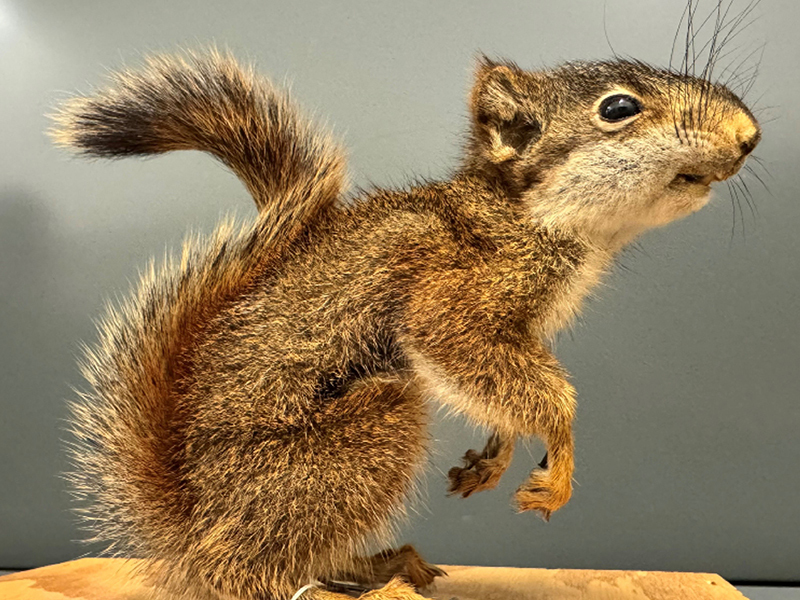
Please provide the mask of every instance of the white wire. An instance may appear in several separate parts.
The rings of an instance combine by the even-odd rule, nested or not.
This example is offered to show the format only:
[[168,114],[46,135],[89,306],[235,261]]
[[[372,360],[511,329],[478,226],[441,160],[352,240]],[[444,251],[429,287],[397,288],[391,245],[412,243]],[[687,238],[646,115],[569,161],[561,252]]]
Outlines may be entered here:
[[312,588],[317,588],[316,584],[307,584],[301,588],[292,596],[291,600],[297,600],[307,591]]

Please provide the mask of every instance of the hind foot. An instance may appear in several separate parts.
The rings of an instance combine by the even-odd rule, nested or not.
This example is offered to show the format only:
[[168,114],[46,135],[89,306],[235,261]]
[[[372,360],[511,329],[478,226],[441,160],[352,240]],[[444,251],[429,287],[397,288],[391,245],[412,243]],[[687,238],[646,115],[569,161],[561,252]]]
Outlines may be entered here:
[[397,576],[391,580],[382,588],[369,592],[360,597],[363,600],[426,600],[423,596],[419,595],[414,588]]
[[382,587],[362,594],[353,594],[352,589],[350,594],[343,594],[329,589],[317,588],[313,588],[304,593],[298,600],[349,600],[354,597],[360,600],[427,600],[423,596],[419,595],[413,587],[398,577],[395,577]]
[[398,577],[410,584],[416,589],[423,589],[432,583],[435,577],[447,576],[443,570],[425,561],[411,545],[405,545],[399,548],[383,551],[370,557],[360,558],[352,570],[340,573],[324,582],[328,589],[349,593],[361,590],[366,590],[389,583],[393,578]]

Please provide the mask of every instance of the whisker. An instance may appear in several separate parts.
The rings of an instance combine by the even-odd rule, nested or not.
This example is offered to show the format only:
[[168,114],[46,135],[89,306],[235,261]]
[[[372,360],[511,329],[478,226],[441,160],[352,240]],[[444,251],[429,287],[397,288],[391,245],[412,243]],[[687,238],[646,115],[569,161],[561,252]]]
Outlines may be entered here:
[[746,69],[740,70],[744,63],[739,63],[737,66],[731,69],[731,74],[721,83],[730,88],[741,86],[743,81],[747,79],[752,71],[753,67],[749,67]]
[[748,5],[740,14],[733,18],[729,25],[726,27],[728,30],[720,45],[721,49],[729,43],[743,31],[753,23],[756,19],[751,20],[745,27],[739,28],[742,22],[746,20],[750,14],[754,11],[759,4],[761,0],[753,0]]
[[[752,78],[758,75],[765,45],[764,43],[750,52],[732,68],[732,73],[724,83],[724,85],[729,86],[734,84],[739,85],[744,78],[749,77],[752,82]],[[760,53],[760,57],[757,63],[746,69],[740,70],[756,53]]]
[[764,51],[767,44],[762,44],[758,59],[749,82],[742,92],[741,97],[744,99],[749,93],[758,77],[763,59]]
[[688,10],[691,5],[691,0],[684,9],[679,22],[674,36],[670,55],[668,71],[673,72],[673,66],[675,50],[677,44],[677,40],[680,34],[683,24],[685,18]]
[[[720,47],[723,47],[734,41],[755,22],[758,21],[758,17],[754,17],[740,28],[737,30],[730,30],[728,34],[722,43]],[[729,55],[730,52],[720,56],[722,58]]]
[[727,61],[727,64],[720,73],[720,77],[725,74],[734,71],[734,66],[739,60],[743,53],[747,51],[747,49],[740,46],[734,46],[724,52],[720,52],[718,58],[719,61]]
[[743,58],[744,53],[748,51],[748,47],[734,47],[725,53],[720,55],[720,59],[727,59],[731,57],[727,64],[720,73],[720,77],[730,72],[729,79],[737,73],[737,69],[747,62],[752,56],[760,50],[761,46],[759,46],[752,50]]
[[[717,0],[716,11],[712,11],[709,15],[716,13],[714,29],[710,43],[710,47],[708,53],[708,60],[703,72],[702,77],[704,81],[703,88],[701,95],[701,123],[706,122],[710,103],[711,93],[711,80],[714,68],[716,64],[716,51],[717,43],[723,21],[722,10],[722,0]],[[703,92],[706,96],[703,100]]]
[[729,198],[731,202],[732,212],[732,218],[730,238],[729,242],[729,246],[731,246],[733,242],[735,236],[736,222],[736,205],[734,202],[734,196],[735,192],[729,180],[726,183],[729,193]]
[[721,41],[718,44],[715,52],[714,61],[715,65],[724,55],[721,54],[726,44],[730,41],[729,39],[732,31],[734,31],[737,25],[737,20],[734,18],[728,22],[728,16],[735,0],[730,0],[724,12],[720,18],[717,34],[717,38],[723,36]]
[[[748,19],[758,6],[761,0],[753,0],[735,17],[727,24],[722,27],[726,32],[716,51],[715,63],[721,62],[726,59],[734,52],[736,57],[722,70],[718,79],[723,85],[730,85],[734,79],[738,82],[743,81],[748,71],[741,74],[740,70],[758,49],[750,53],[743,59],[738,60],[746,50],[736,49],[724,51],[724,49],[755,22],[759,17]],[[757,76],[757,69],[746,83],[741,85],[748,93]],[[727,79],[723,81],[725,73],[730,73]],[[732,1],[726,10],[726,15],[732,5]]]
[[758,213],[758,209],[756,204],[754,203],[753,198],[752,192],[750,190],[741,174],[737,174],[735,181],[735,184],[742,190],[742,194],[745,201],[748,205],[750,209],[754,222]]
[[753,167],[747,164],[743,166],[747,172],[751,175],[759,182],[766,192],[772,196],[772,192],[761,176],[757,173]]
[[773,176],[769,170],[764,159],[759,156],[752,154],[749,158],[757,163],[764,171],[768,177],[772,178]]
[[[705,18],[697,29],[693,31],[691,42],[694,49],[697,38],[713,15],[717,14],[717,11],[712,10]],[[712,38],[705,43],[696,53],[695,62],[697,57],[702,57],[706,49],[712,42],[716,33],[716,28],[714,33],[712,34]],[[708,62],[701,72],[701,78],[708,64]],[[718,0],[718,7],[722,1]],[[693,73],[695,72],[693,66]],[[699,9],[699,2],[698,7]]]
[[[778,105],[766,105],[764,106],[758,106],[755,110],[759,112],[763,112],[773,110],[779,109],[781,107]],[[752,102],[757,103],[763,99],[767,92],[764,92]]]
[[713,56],[713,49],[719,35],[722,0],[717,0],[716,9],[712,10],[705,19],[698,30],[698,34],[710,19],[715,15],[715,26],[711,38],[705,42],[698,52],[700,56],[708,49],[708,54],[709,60],[701,74],[701,78],[706,73],[706,69],[709,65]]
[[[717,12],[717,17],[715,20],[715,25],[710,39],[703,44],[698,52],[698,56],[702,57],[707,48],[709,48],[706,62],[701,72],[700,77],[701,81],[699,98],[697,103],[698,111],[698,127],[705,121],[706,111],[706,100],[710,88],[707,75],[708,71],[712,66],[713,50],[718,32],[718,24],[719,16]],[[716,11],[711,11],[703,21],[697,31],[695,36],[700,33]],[[719,8],[721,0],[717,1],[717,8]]]
[[743,238],[746,242],[746,232],[744,214],[741,203],[741,200],[739,190],[735,184],[735,180],[729,180],[731,184],[729,189],[731,189],[734,193],[734,199],[738,208],[741,217],[740,221]]
[[603,9],[603,28],[606,41],[612,53],[613,59],[620,59],[614,48],[611,42],[608,34],[607,25],[607,0],[604,0]]
[[[692,58],[691,67],[691,74],[694,78],[696,74],[697,53],[696,52],[695,41],[697,34],[695,31],[694,22],[695,15],[699,5],[699,0],[690,12],[687,21],[687,76],[689,72],[688,57],[689,50],[691,49]],[[687,103],[689,116],[690,127],[693,133],[695,145],[697,145],[697,131],[698,127],[695,123],[694,106],[695,105],[693,95],[694,90],[692,86],[686,86],[689,93],[689,102]]]
[[627,246],[633,252],[642,255],[648,259],[652,257],[648,252],[645,246],[639,241],[634,241]]
[[763,92],[754,100],[750,102],[750,109],[754,114],[759,113],[759,114],[767,110],[770,110],[778,108],[776,105],[760,106],[760,103],[763,99],[767,92]]

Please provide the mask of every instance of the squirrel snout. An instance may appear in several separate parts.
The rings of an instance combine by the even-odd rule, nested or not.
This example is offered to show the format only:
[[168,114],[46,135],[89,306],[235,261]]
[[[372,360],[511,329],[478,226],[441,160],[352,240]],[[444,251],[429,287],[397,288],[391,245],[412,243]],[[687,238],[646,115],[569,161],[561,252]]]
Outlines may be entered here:
[[739,148],[744,156],[748,155],[755,149],[761,138],[761,129],[756,127],[754,131],[748,131],[745,133],[741,132],[737,132],[737,141],[739,144]]
[[725,123],[719,143],[718,149],[719,153],[714,161],[716,164],[708,165],[703,178],[706,185],[712,182],[725,180],[735,175],[745,163],[746,159],[753,151],[761,140],[761,130],[757,122],[749,113],[743,111],[737,113]]
[[760,141],[761,137],[761,129],[755,120],[749,114],[741,113],[733,121],[732,126],[734,129],[734,138],[740,152],[741,153],[732,166],[729,173],[724,177],[718,179],[720,180],[726,179],[736,174],[744,164],[747,156],[751,154]]
[[743,158],[750,154],[754,150],[761,138],[761,129],[755,120],[748,114],[741,112],[732,119],[730,125],[732,129],[733,137],[735,139]]

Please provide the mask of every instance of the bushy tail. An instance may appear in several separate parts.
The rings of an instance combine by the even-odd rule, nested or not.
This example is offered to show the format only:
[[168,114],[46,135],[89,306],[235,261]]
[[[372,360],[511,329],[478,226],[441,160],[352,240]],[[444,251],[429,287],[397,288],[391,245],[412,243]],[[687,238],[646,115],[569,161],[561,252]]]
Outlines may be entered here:
[[181,431],[185,423],[176,403],[182,379],[190,373],[192,352],[208,323],[224,308],[234,303],[270,276],[278,264],[285,241],[262,215],[252,225],[237,227],[231,222],[222,223],[209,238],[188,237],[179,259],[169,259],[158,269],[152,261],[143,274],[137,288],[117,306],[110,306],[98,323],[98,343],[85,349],[80,368],[91,388],[70,404],[71,458],[73,470],[67,475],[91,536],[88,541],[103,543],[110,555],[179,560],[194,502],[184,481]]
[[158,56],[148,58],[142,70],[121,72],[111,76],[111,86],[91,97],[79,97],[68,101],[54,117],[57,126],[51,132],[57,144],[77,149],[86,155],[109,158],[154,154],[177,150],[200,150],[210,153],[232,169],[250,190],[260,211],[273,210],[276,219],[290,223],[307,221],[320,209],[318,205],[339,194],[345,182],[345,159],[339,147],[326,135],[319,134],[297,111],[285,93],[278,91],[266,80],[254,75],[251,68],[243,69],[231,57],[213,50],[206,55]]
[[239,228],[224,223],[208,239],[190,238],[179,260],[170,260],[160,269],[150,266],[134,293],[99,322],[99,342],[86,351],[82,370],[92,389],[71,405],[74,469],[70,476],[96,540],[105,543],[113,554],[167,559],[165,577],[180,571],[181,544],[190,534],[180,528],[190,522],[193,501],[182,476],[181,418],[175,400],[191,362],[191,353],[209,322],[224,309],[261,284],[280,263],[282,252],[320,212],[334,205],[343,182],[344,160],[329,140],[314,133],[283,96],[275,92],[269,84],[241,71],[231,59],[214,54],[206,58],[151,59],[143,73],[115,75],[116,86],[93,97],[74,100],[61,111],[55,135],[60,142],[94,156],[122,156],[182,149],[207,150],[232,167],[251,189],[261,211],[255,223]]

